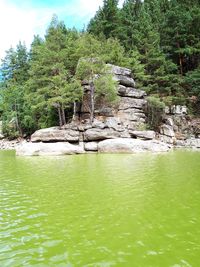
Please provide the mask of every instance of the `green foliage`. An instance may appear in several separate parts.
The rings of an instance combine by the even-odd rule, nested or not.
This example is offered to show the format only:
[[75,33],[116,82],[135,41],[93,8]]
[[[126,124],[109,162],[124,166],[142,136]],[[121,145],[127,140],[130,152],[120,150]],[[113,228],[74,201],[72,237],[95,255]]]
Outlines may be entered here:
[[96,35],[103,34],[107,38],[112,37],[116,37],[118,28],[119,18],[118,13],[119,11],[117,5],[118,7],[118,0],[104,0],[103,3],[103,7],[98,10],[95,16],[90,22],[88,26],[88,32],[92,32]]
[[158,130],[158,128],[162,121],[164,113],[165,108],[165,104],[163,102],[159,101],[161,100],[157,97],[152,96],[147,98],[147,108],[146,112],[149,126],[151,129]]
[[114,81],[112,75],[106,74],[108,75],[103,75],[94,81],[95,88],[95,92],[96,96],[95,97],[95,101],[98,101],[99,98],[103,98],[104,102],[109,104],[112,103],[116,103],[118,99],[117,94],[117,87],[118,85],[116,81]]
[[186,92],[187,90],[189,97],[189,102],[192,112],[199,115],[200,113],[200,67],[192,71],[188,72],[184,78],[184,86]]
[[199,39],[200,33],[200,4],[198,0],[125,0],[120,9],[117,0],[104,0],[103,5],[89,23],[87,32],[79,32],[74,29],[67,29],[64,23],[54,15],[43,39],[35,35],[29,53],[24,44],[19,43],[16,48],[10,48],[7,52],[1,66],[0,97],[0,109],[4,127],[4,132],[9,136],[16,137],[30,134],[38,128],[65,124],[68,118],[67,114],[73,114],[73,105],[81,100],[82,96],[81,80],[85,79],[89,81],[92,93],[91,106],[92,113],[94,113],[94,105],[102,98],[109,103],[117,100],[116,85],[110,75],[106,74],[105,62],[130,68],[132,72],[138,88],[146,90],[151,95],[157,95],[148,101],[150,127],[157,128],[162,117],[163,105],[159,98],[168,105],[185,104],[195,107],[194,112],[199,113],[200,93],[200,43]]
[[91,98],[90,103],[90,118],[91,122],[93,121],[94,117],[95,106],[96,102],[101,99],[105,102],[111,103],[117,101],[117,83],[113,80],[112,75],[108,74],[108,70],[105,63],[100,59],[98,58],[83,58],[78,61],[76,76],[80,79],[82,80],[86,80],[90,87],[90,94]]
[[[115,13],[118,17],[116,20],[118,23],[115,30],[115,38],[119,39],[120,43],[125,49],[125,64],[132,69],[139,87],[144,89],[149,93],[158,94],[162,97],[170,96],[174,95],[180,103],[181,95],[186,96],[191,93],[185,90],[186,85],[183,81],[186,74],[197,69],[200,61],[200,44],[199,40],[200,32],[200,3],[196,0],[192,1],[162,0],[125,0],[121,10],[119,7]],[[105,2],[103,6],[91,21],[94,27],[88,27],[89,32],[99,36],[100,32],[104,34],[104,28],[102,24],[104,20],[103,15],[103,11],[106,7]],[[107,28],[106,38],[113,36],[113,30]]]
[[200,67],[192,71],[188,72],[184,78],[184,83],[185,83],[184,85],[186,90],[190,92],[190,96],[197,96],[200,101]]
[[167,10],[161,33],[161,45],[163,46],[164,50],[174,62],[178,65],[180,74],[183,75],[189,71],[191,71],[197,67],[199,63],[200,55],[200,46],[199,42],[200,30],[200,5],[198,1],[193,1],[193,3],[185,1],[177,1],[173,0],[169,2],[170,8]]
[[74,80],[73,75],[75,71],[76,60],[68,59],[69,53],[73,51],[72,49],[73,44],[72,40],[76,40],[76,33],[68,32],[63,23],[58,21],[56,17],[54,16],[46,34],[45,42],[41,43],[37,43],[32,46],[32,49],[34,56],[31,61],[30,66],[30,78],[26,84],[27,92],[27,101],[30,101],[30,105],[32,110],[33,115],[36,119],[36,128],[45,127],[49,126],[53,124],[57,124],[55,121],[55,114],[56,112],[60,127],[61,126],[66,123],[65,112],[72,107],[73,102],[81,98],[81,86],[79,80]]
[[25,83],[29,77],[28,72],[29,67],[28,58],[28,54],[25,46],[20,42],[17,46],[15,50],[12,48],[8,50],[2,64],[1,73],[2,71],[2,78],[0,96],[1,94],[1,102],[0,104],[2,112],[3,126],[3,130],[5,135],[12,138],[16,137],[21,136],[27,131],[27,126],[24,120],[24,110],[26,106],[24,97],[25,95]]

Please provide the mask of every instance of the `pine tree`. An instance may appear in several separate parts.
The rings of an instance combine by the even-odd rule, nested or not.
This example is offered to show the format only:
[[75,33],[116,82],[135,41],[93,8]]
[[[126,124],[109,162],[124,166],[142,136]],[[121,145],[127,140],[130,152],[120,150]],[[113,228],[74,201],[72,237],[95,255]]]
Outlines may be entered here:
[[91,20],[88,26],[88,32],[91,33],[98,35],[103,33],[104,34],[106,38],[112,37],[116,37],[117,36],[119,21],[119,19],[118,0],[104,0],[103,3],[103,7],[98,10],[95,17]]
[[[55,111],[57,114],[60,127],[66,123],[65,111],[69,106],[69,102],[73,105],[72,97],[75,101],[81,96],[80,85],[79,81],[74,81],[70,72],[69,65],[68,52],[68,39],[65,37],[69,34],[63,23],[58,21],[57,17],[54,16],[47,31],[44,42],[40,43],[36,42],[32,48],[33,57],[31,61],[30,78],[27,84],[27,94],[30,100],[30,105],[33,111],[33,113],[38,123],[37,127],[45,127],[56,123],[55,120]],[[69,93],[69,83],[74,91],[71,90],[71,96]]]
[[108,74],[108,70],[104,62],[101,60],[97,58],[85,58],[87,59],[81,58],[77,66],[77,71],[76,75],[79,79],[88,81],[90,88],[90,122],[92,123],[94,119],[95,104],[99,98],[103,97],[104,101],[108,101],[109,103],[114,102],[117,98],[117,92],[116,83],[113,79],[112,75]]
[[5,134],[13,137],[22,136],[24,131],[26,131],[26,126],[24,123],[24,112],[25,104],[24,95],[25,93],[24,84],[29,77],[28,72],[29,67],[28,60],[28,55],[27,50],[25,45],[19,42],[15,50],[12,48],[8,50],[4,59],[3,60],[2,68],[1,68],[3,80],[1,86],[1,98],[2,100],[1,107],[3,114],[3,126]]
[[181,1],[171,0],[170,3],[170,9],[167,11],[165,23],[163,31],[161,34],[161,45],[163,46],[164,50],[169,56],[179,67],[179,71],[182,76],[189,71],[194,70],[198,66],[200,59],[200,43],[199,39],[200,33],[200,6],[198,1]]
[[138,20],[140,13],[142,5],[142,4],[141,0],[126,0],[123,5],[122,9],[120,11],[120,18],[119,33],[118,37],[122,43],[125,47],[128,52],[137,46],[140,34],[138,26]]

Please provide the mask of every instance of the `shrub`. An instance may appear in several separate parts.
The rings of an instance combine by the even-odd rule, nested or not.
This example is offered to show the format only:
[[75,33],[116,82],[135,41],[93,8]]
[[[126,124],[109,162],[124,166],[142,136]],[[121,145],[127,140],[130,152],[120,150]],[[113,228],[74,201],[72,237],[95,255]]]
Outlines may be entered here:
[[149,127],[154,130],[158,130],[159,127],[163,119],[165,112],[165,105],[163,102],[162,103],[158,97],[154,97],[152,96],[147,98],[147,104],[146,113]]

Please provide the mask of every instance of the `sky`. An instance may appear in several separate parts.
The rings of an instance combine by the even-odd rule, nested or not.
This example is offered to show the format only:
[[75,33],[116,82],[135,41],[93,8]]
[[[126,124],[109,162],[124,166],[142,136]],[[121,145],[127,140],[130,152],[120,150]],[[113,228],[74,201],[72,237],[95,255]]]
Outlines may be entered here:
[[[94,15],[100,6],[102,6],[103,0],[0,0],[0,60],[5,56],[5,51],[9,49],[11,46],[15,48],[19,41],[25,42],[28,48],[33,40],[34,35],[38,34],[43,37],[54,13],[58,16],[59,20],[63,20],[67,27],[75,27],[79,29],[83,29]],[[122,4],[123,0],[119,0],[120,4]]]

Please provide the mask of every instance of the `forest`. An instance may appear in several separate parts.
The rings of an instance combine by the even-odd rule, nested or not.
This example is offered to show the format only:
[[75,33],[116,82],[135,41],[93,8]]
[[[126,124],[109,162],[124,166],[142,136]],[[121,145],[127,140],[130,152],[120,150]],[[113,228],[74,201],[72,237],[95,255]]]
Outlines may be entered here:
[[[74,104],[82,100],[82,89],[81,84],[83,77],[98,71],[93,60],[87,61],[82,59],[99,59],[95,62],[102,62],[101,71],[105,63],[114,64],[131,69],[138,89],[143,89],[158,102],[169,106],[174,104],[187,105],[192,116],[200,116],[200,0],[125,0],[121,8],[116,0],[104,0],[102,7],[98,9],[95,15],[90,21],[86,28],[80,31],[74,28],[70,29],[54,14],[44,37],[34,36],[30,49],[23,43],[19,42],[15,49],[10,47],[1,63],[0,100],[0,112],[4,134],[11,138],[28,136],[38,129],[58,125],[64,125],[72,118]],[[112,82],[104,79],[103,83],[96,84],[98,94],[105,93],[105,87],[110,93],[110,99],[114,98]]]

